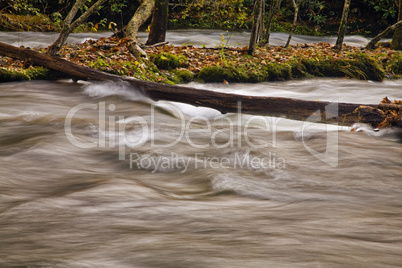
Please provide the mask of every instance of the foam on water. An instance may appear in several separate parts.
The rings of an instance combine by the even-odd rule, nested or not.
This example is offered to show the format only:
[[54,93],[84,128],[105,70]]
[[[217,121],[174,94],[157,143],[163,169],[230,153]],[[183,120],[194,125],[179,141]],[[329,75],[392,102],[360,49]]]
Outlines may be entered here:
[[400,129],[394,128],[386,128],[382,129],[374,128],[368,124],[356,123],[351,126],[351,130],[355,132],[362,132],[369,136],[378,137],[398,137],[402,138],[402,132]]
[[113,82],[91,83],[84,86],[84,94],[94,98],[102,98],[112,96],[120,96],[128,100],[135,101],[144,101],[148,99],[142,93],[126,82],[120,81],[122,82]]

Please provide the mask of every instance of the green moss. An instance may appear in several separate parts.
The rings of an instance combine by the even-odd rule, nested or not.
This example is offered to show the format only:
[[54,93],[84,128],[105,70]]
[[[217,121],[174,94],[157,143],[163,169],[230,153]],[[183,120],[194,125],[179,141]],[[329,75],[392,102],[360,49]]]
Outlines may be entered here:
[[[318,58],[297,58],[288,63],[270,63],[263,65],[259,62],[248,62],[242,65],[238,63],[232,62],[224,66],[219,66],[205,67],[199,74],[198,78],[206,82],[221,82],[224,80],[231,82],[251,82],[274,81],[280,81],[292,79],[297,79],[309,77],[347,77],[365,80],[383,81],[385,75],[385,71],[379,60],[362,53],[349,54],[348,58],[316,57]],[[396,72],[400,72],[400,61],[395,60],[392,67]]]
[[46,79],[49,77],[50,73],[46,68],[42,67],[33,67],[25,70],[25,74],[28,76],[29,80],[35,80]]
[[383,68],[379,61],[363,53],[351,54],[349,59],[323,58],[305,59],[297,60],[291,64],[291,73],[294,78],[301,78],[310,75],[318,77],[347,77],[365,80],[383,81],[385,73]]
[[269,81],[276,81],[287,80],[291,79],[292,75],[291,74],[291,69],[290,65],[286,64],[274,63],[268,63],[264,68],[264,69],[266,76],[264,80]]
[[103,59],[99,56],[98,59],[89,63],[89,67],[97,69],[101,71],[123,76],[129,76],[134,77],[138,79],[149,81],[159,82],[161,79],[162,76],[162,80],[166,79],[162,73],[161,75],[158,68],[152,62],[139,60],[137,61],[114,61],[107,58]]
[[232,80],[233,75],[230,70],[221,66],[215,65],[216,66],[211,66],[205,67],[200,71],[198,75],[198,79],[202,80],[205,82],[223,82],[223,80]]
[[185,56],[181,55],[177,56],[177,55],[170,54],[165,52],[160,52],[162,53],[154,54],[150,55],[150,60],[160,69],[168,70],[171,69],[175,69],[179,67],[188,67],[188,60]]
[[394,76],[398,76],[402,75],[402,54],[399,54],[388,62],[386,65],[387,72]]
[[341,63],[339,60],[337,60],[329,58],[316,58],[312,59],[308,58],[309,59],[301,59],[299,64],[303,65],[305,67],[304,68],[299,65],[299,69],[304,70],[300,72],[307,72],[305,73],[318,77],[340,77],[345,76],[343,72],[340,69],[343,64],[343,60]]
[[366,80],[382,81],[385,77],[385,72],[383,67],[379,61],[368,55],[363,53],[356,53],[351,55],[352,56],[352,60],[351,64],[352,68],[352,72],[355,76],[351,75],[351,77]]
[[212,66],[203,68],[198,75],[198,79],[202,80],[205,82],[222,82],[225,80],[229,82],[259,82],[264,81],[264,77],[262,73],[257,71],[252,68],[247,68],[243,66],[236,66],[232,64],[229,64],[225,66]]
[[174,83],[186,83],[191,82],[194,78],[194,74],[191,72],[187,70],[183,70],[184,69],[180,70],[175,70],[173,71],[174,77],[178,78],[177,79],[177,82]]
[[14,71],[3,68],[1,68],[0,71],[0,82],[6,82],[17,81],[28,80],[28,77],[23,73],[18,71]]
[[243,66],[232,63],[225,66],[218,66],[206,67],[201,70],[197,77],[205,82],[221,82],[225,80],[229,82],[238,82],[253,83],[267,81],[271,81],[286,80],[291,78],[291,69],[289,65],[285,64],[273,63],[269,64],[262,68],[260,68],[258,64],[254,66],[248,65]]
[[299,79],[311,76],[307,71],[306,67],[299,59],[295,60],[290,63],[291,73],[292,78],[296,78]]
[[32,80],[47,79],[49,78],[49,74],[48,70],[42,67],[31,67],[27,69],[13,70],[12,70],[4,68],[0,68],[0,82],[10,82],[17,81]]

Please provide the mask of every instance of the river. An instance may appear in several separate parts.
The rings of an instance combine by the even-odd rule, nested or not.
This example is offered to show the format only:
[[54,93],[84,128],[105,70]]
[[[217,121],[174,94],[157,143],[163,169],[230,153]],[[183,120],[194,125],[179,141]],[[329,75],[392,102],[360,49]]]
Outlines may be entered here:
[[[48,268],[71,267],[277,267],[402,267],[402,158],[401,133],[394,130],[375,130],[366,125],[344,126],[316,124],[312,115],[311,122],[301,122],[279,118],[247,115],[240,113],[224,115],[215,110],[170,102],[153,102],[125,83],[74,83],[69,80],[54,81],[32,81],[0,84],[0,267]],[[348,79],[313,79],[307,80],[250,84],[208,84],[190,83],[192,87],[249,95],[290,97],[299,99],[370,104],[377,103],[386,96],[391,99],[402,99],[402,80],[389,80],[381,83]],[[21,33],[14,33],[14,38],[25,40]]]

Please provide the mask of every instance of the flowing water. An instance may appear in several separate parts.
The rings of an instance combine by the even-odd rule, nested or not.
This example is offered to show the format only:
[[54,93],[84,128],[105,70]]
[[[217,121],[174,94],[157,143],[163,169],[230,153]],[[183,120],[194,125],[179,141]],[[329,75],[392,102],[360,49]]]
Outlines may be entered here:
[[[402,156],[401,135],[395,130],[376,130],[364,125],[356,125],[353,132],[349,127],[301,122],[272,117],[252,116],[239,113],[222,115],[218,111],[170,102],[153,102],[125,83],[79,83],[64,80],[9,83],[0,84],[0,267],[203,267],[402,267]],[[194,87],[250,95],[279,96],[321,101],[377,103],[386,95],[391,99],[402,97],[402,80],[379,83],[341,79],[320,79],[275,83],[245,84],[190,84]]]
[[[216,45],[235,46],[243,47],[249,45],[250,32],[244,31],[238,31],[206,30],[192,29],[184,30],[172,30],[167,32],[166,39],[171,45],[193,45],[197,47],[215,47]],[[57,38],[59,34],[52,32],[0,32],[0,40],[14,46],[39,47],[47,46],[53,43]],[[297,44],[327,42],[334,45],[336,41],[336,36],[327,37],[317,36],[294,35],[290,44]],[[79,33],[71,34],[66,42],[71,43],[81,43],[89,39],[96,39],[102,37],[108,37],[113,34],[110,32],[97,32],[92,34],[84,33]],[[371,40],[365,37],[354,35],[345,36],[344,43],[348,45],[357,46],[365,46]],[[270,45],[285,45],[288,38],[289,33],[281,33],[275,32],[271,34],[270,41]],[[138,36],[140,40],[145,43],[148,33],[140,32]],[[385,39],[382,41],[388,41],[391,39]]]

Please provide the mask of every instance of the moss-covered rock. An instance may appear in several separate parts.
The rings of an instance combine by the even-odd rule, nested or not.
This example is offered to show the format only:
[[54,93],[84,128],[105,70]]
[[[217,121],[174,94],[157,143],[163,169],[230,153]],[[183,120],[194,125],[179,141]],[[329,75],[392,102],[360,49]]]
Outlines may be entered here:
[[265,81],[265,76],[262,70],[258,70],[253,68],[247,68],[243,66],[236,66],[232,64],[229,64],[225,66],[219,66],[219,65],[204,67],[198,75],[198,79],[207,82],[222,82],[225,80],[229,82],[237,82],[252,83]]
[[231,70],[229,70],[226,68],[222,66],[214,65],[216,66],[209,66],[205,67],[200,71],[197,78],[205,82],[223,82],[224,80],[231,81],[234,76]]
[[194,78],[194,74],[191,72],[187,70],[183,69],[179,70],[174,70],[173,73],[178,80],[176,83],[187,83],[191,82]]

